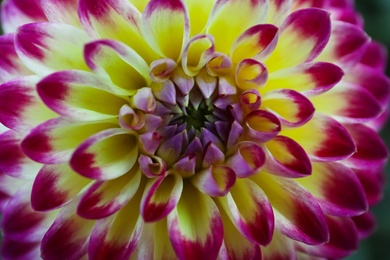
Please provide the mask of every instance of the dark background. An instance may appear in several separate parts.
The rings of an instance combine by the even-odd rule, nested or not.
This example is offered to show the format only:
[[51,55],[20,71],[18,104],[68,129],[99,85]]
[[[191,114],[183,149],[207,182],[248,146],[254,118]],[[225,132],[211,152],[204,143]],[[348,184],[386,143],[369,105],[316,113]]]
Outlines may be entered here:
[[[386,169],[387,180],[385,186],[385,193],[383,201],[372,209],[376,216],[378,224],[377,231],[369,238],[361,242],[359,250],[348,258],[348,260],[369,260],[373,259],[382,260],[390,260],[390,165],[388,165]],[[365,30],[372,38],[385,44],[390,53],[390,0],[356,0],[356,9],[363,15],[365,22]],[[382,131],[382,135],[388,147],[390,147],[390,121]],[[390,65],[387,68],[387,75],[390,75]]]

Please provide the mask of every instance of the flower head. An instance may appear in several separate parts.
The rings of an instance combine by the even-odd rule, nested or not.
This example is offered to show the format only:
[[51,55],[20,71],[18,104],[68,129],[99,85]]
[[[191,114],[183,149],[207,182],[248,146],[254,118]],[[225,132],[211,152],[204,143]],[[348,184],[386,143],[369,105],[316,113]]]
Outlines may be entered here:
[[382,73],[386,59],[381,46],[372,42],[362,29],[362,21],[353,9],[352,1],[205,0],[201,2],[192,0],[97,0],[37,1],[7,0],[2,5],[3,28],[7,34],[0,37],[0,47],[4,56],[0,57],[0,122],[7,128],[0,136],[1,202],[4,258],[78,259],[87,256],[91,259],[243,259],[308,258],[312,256],[338,258],[346,256],[356,249],[359,240],[371,233],[374,222],[368,208],[380,200],[383,167],[388,155],[387,150],[377,133],[385,119],[390,97],[390,80]]

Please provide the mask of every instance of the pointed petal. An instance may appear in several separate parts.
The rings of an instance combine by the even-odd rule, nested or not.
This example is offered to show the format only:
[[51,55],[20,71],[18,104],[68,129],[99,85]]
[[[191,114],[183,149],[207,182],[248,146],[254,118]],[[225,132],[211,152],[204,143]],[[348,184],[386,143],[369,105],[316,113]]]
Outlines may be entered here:
[[352,169],[357,176],[362,186],[369,205],[372,206],[378,203],[383,199],[384,195],[385,176],[385,172],[384,168],[385,164],[384,162],[383,165],[375,166],[368,168],[363,167]]
[[272,72],[279,69],[286,68],[306,62],[314,60],[321,52],[329,40],[331,28],[329,13],[321,9],[313,8],[309,8],[296,11],[288,16],[281,27],[278,44],[268,60],[265,62],[269,71]]
[[57,23],[63,23],[72,25],[77,27],[81,27],[80,21],[79,21],[77,13],[78,5],[78,0],[65,0],[60,1],[56,0],[45,0],[41,1],[41,5],[44,12],[47,18],[50,22]]
[[138,157],[138,152],[137,139],[133,133],[123,129],[115,128],[117,129],[108,129],[100,132],[86,139],[83,143],[79,145],[72,155],[70,162],[71,167],[77,172],[86,177],[98,180],[107,180],[114,179],[124,174],[132,168],[136,162]]
[[98,77],[91,73],[79,71],[62,71],[51,74],[40,81],[37,85],[37,90],[42,101],[50,108],[57,113],[68,118],[80,120],[96,120],[117,117],[121,106],[129,102],[128,101],[108,92],[110,85],[106,86]]
[[[170,58],[173,60],[178,61],[181,57],[182,52],[189,37],[189,24],[188,15],[185,4],[179,0],[164,1],[156,0],[151,0],[146,7],[142,15],[142,32],[149,45],[153,48],[154,51],[164,57]],[[170,37],[166,37],[166,35],[170,35]]]
[[250,241],[258,244],[265,245],[269,244],[271,241],[274,228],[274,214],[270,203],[263,190],[252,181],[248,179],[238,179],[236,183],[232,188],[229,194],[225,197],[218,198],[218,202],[222,205],[221,206],[240,233]]
[[221,217],[217,207],[213,201],[209,196],[205,195],[192,186],[192,184],[187,183],[183,189],[183,193],[177,206],[168,216],[168,230],[170,239],[177,256],[181,259],[216,259],[221,246],[223,238],[223,229]]
[[95,122],[75,122],[61,118],[57,118],[45,122],[33,129],[23,140],[21,144],[21,148],[26,155],[32,159],[41,163],[46,163],[51,164],[62,163],[68,161],[74,149],[84,140],[90,136],[105,129],[118,127],[116,123],[104,122],[99,121]]
[[73,69],[88,70],[83,58],[83,45],[91,39],[81,30],[75,27],[66,24],[48,23],[33,23],[20,26],[16,35],[15,42],[16,50],[20,58],[27,67],[38,75],[46,75],[59,70]]
[[129,172],[115,179],[106,181],[96,181],[88,188],[82,196],[77,209],[78,215],[84,218],[91,219],[99,219],[104,218],[113,214],[124,207],[132,198],[138,189],[140,184],[141,176],[141,170],[137,167],[133,167]]
[[348,131],[340,123],[328,116],[318,113],[316,113],[310,121],[304,125],[300,127],[292,129],[288,129],[281,132],[281,134],[291,138],[299,143],[310,157],[316,160],[323,161],[334,161],[350,157],[356,150],[355,143]]
[[88,240],[95,221],[87,220],[80,217],[76,214],[76,208],[79,200],[76,198],[69,204],[63,208],[50,228],[42,239],[41,250],[41,257],[44,259],[56,259],[60,258],[67,259],[79,259],[86,254],[88,246]]
[[352,219],[357,229],[359,236],[360,239],[365,238],[366,238],[372,234],[375,231],[376,227],[375,217],[371,212],[367,212],[359,216],[353,217]]
[[331,63],[323,62],[307,62],[291,68],[278,71],[269,74],[269,78],[266,84],[261,91],[263,93],[277,89],[281,89],[281,88],[294,90],[310,96],[320,94],[327,91],[337,84],[342,79],[344,74],[341,68]]
[[360,63],[364,64],[373,68],[378,69],[383,71],[385,69],[387,62],[387,49],[380,43],[373,41],[368,45],[368,46],[364,54],[364,55],[360,61]]
[[142,199],[141,204],[141,214],[145,222],[154,222],[166,217],[176,206],[179,200],[182,193],[183,187],[183,182],[182,177],[176,174],[168,174],[170,175],[160,177],[153,179],[148,180]]
[[311,174],[312,170],[311,162],[308,156],[302,147],[298,143],[291,139],[285,136],[279,135],[266,143],[266,145],[268,156],[266,162],[265,168],[271,173],[277,175],[285,177],[295,178],[300,177],[305,177]]
[[1,146],[0,154],[0,172],[16,178],[30,179],[34,179],[37,173],[42,166],[42,165],[35,162],[28,158],[23,152],[20,147],[21,137],[15,132],[11,130],[0,134],[0,148]]
[[329,235],[327,224],[323,212],[315,199],[312,195],[293,180],[274,176],[265,172],[262,172],[251,177],[264,191],[272,206],[275,217],[275,228],[283,234],[295,240],[300,241],[306,244],[315,245],[321,244],[328,241]]
[[289,89],[282,89],[268,92],[264,95],[262,101],[262,105],[268,110],[276,114],[284,125],[292,127],[296,127],[304,124],[310,120],[314,114],[315,108],[308,98],[296,91]]
[[[230,0],[226,1],[218,0],[215,4],[211,14],[207,25],[206,32],[213,35],[215,38],[215,49],[220,52],[227,54],[229,51],[234,41],[239,35],[241,33],[247,29],[257,24],[264,22],[268,9],[268,1],[264,0],[260,0],[252,1],[248,0],[238,1]],[[240,20],[240,23],[235,22]]]
[[341,164],[337,163],[313,163],[313,170],[311,175],[297,180],[302,185],[317,199],[323,211],[328,214],[345,217],[356,216],[361,214],[368,210],[367,200],[362,186],[359,180],[353,171]]
[[293,240],[292,240],[279,232],[278,230],[274,230],[273,236],[270,244],[266,246],[261,248],[262,249],[263,257],[264,260],[275,260],[279,259],[290,260],[296,260],[296,251],[294,245]]
[[47,108],[40,99],[36,91],[36,83],[38,82],[38,78],[34,76],[24,76],[26,77],[21,77],[11,80],[0,85],[0,122],[9,128],[19,132],[28,132],[35,126],[51,118],[56,117],[56,114]]
[[34,182],[31,195],[31,200],[32,208],[36,211],[46,211],[55,209],[60,207],[72,200],[81,190],[91,182],[91,180],[83,177],[73,171],[67,163],[63,164],[51,164],[44,165],[38,174]]

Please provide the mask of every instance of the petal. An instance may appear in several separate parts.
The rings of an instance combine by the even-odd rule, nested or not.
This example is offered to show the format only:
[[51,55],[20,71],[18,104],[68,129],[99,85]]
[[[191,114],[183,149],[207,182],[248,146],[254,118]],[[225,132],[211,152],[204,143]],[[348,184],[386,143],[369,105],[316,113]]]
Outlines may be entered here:
[[84,61],[82,52],[85,43],[91,40],[82,30],[66,24],[46,23],[33,23],[20,26],[16,35],[15,42],[16,50],[20,58],[27,67],[38,75],[46,75],[59,70],[73,69],[88,70]]
[[3,237],[2,239],[1,256],[5,259],[22,259],[20,260],[29,259],[35,259],[33,258],[40,254],[40,242],[22,242],[18,240],[14,240]]
[[356,150],[356,147],[354,141],[351,136],[343,126],[335,120],[328,116],[318,113],[316,113],[310,121],[304,125],[300,127],[292,129],[288,129],[281,132],[281,134],[291,138],[299,143],[310,157],[316,160],[323,161],[334,161],[350,157]]
[[[257,24],[264,22],[268,9],[268,1],[264,0],[257,0],[253,1],[247,0],[238,1],[230,0],[226,1],[218,0],[215,4],[211,14],[207,25],[206,32],[213,35],[215,38],[215,49],[220,52],[228,54],[231,47],[234,41],[239,35],[241,33],[247,29]],[[238,23],[235,21],[241,21]]]
[[276,136],[281,130],[281,126],[280,121],[274,114],[264,110],[255,110],[246,116],[245,120],[248,128],[247,135],[254,140],[262,142],[266,142],[270,140]]
[[191,180],[195,187],[196,187],[201,191],[206,194],[213,197],[216,196],[225,196],[233,186],[235,184],[236,178],[235,172],[230,168],[224,165],[217,165],[215,166],[211,166],[207,169],[196,173],[196,174]]
[[141,34],[140,28],[141,14],[129,1],[123,0],[80,0],[78,12],[79,18],[85,31],[95,39],[113,39],[124,43],[132,48],[137,53],[138,53],[149,63],[158,57],[146,43]]
[[352,169],[357,176],[360,182],[363,187],[369,205],[371,206],[377,204],[384,198],[385,172],[384,170],[385,162],[383,166],[376,167],[372,167],[365,169],[364,167],[355,169]]
[[86,139],[83,143],[79,145],[72,155],[70,162],[71,167],[77,172],[86,177],[98,180],[107,180],[114,179],[124,174],[132,168],[137,161],[138,153],[137,138],[133,133],[123,129],[117,128],[115,129],[108,129],[100,132]]
[[141,204],[141,214],[145,222],[154,222],[164,218],[175,208],[179,200],[182,193],[183,187],[183,182],[182,177],[176,174],[170,174],[166,176],[162,176],[158,178],[148,180],[142,199]]
[[321,54],[317,58],[317,60],[331,62],[343,68],[344,71],[348,71],[348,69],[352,67],[358,63],[362,57],[371,40],[369,38],[362,29],[357,26],[347,23],[338,21],[334,21],[332,24],[332,29],[331,36],[328,43]]
[[281,123],[287,126],[296,127],[304,124],[310,120],[314,114],[315,108],[311,102],[303,95],[293,90],[289,89],[282,89],[268,92],[264,95],[262,101],[262,105],[268,110],[272,112],[277,115],[280,119]]
[[162,159],[157,156],[153,156],[149,157],[142,154],[138,157],[138,162],[140,166],[142,172],[146,177],[150,178],[154,178],[165,174],[166,172],[166,168],[167,168],[165,163]]
[[10,80],[19,76],[32,74],[32,72],[24,66],[24,65],[18,57],[15,50],[14,41],[14,34],[8,34],[0,36],[0,53],[3,53],[0,57],[0,83]]
[[61,163],[68,161],[74,149],[84,140],[90,136],[105,129],[117,127],[117,124],[109,122],[103,122],[99,121],[91,122],[75,122],[61,118],[57,118],[48,121],[34,128],[23,140],[21,144],[22,149],[25,154],[32,159],[41,163],[46,163],[50,164]]
[[139,241],[143,226],[143,222],[139,212],[139,205],[142,193],[138,192],[124,208],[123,208],[117,213],[111,216],[97,221],[92,231],[89,247],[89,253],[88,255],[89,259],[129,259],[137,246],[138,241]]
[[97,120],[116,117],[122,105],[128,103],[128,101],[108,92],[109,84],[107,87],[98,77],[91,73],[79,71],[62,71],[51,74],[40,81],[37,85],[37,90],[42,101],[50,108],[57,113],[71,119],[82,120]]
[[304,149],[296,142],[292,139],[285,136],[279,135],[274,138],[266,143],[267,160],[266,161],[265,167],[270,173],[281,176],[286,177],[294,178],[301,177],[305,177],[311,174],[312,168],[310,160]]
[[353,165],[355,169],[356,168],[370,168],[377,165],[382,163],[388,158],[389,154],[388,150],[385,144],[378,134],[372,129],[361,124],[352,124],[350,125],[346,125],[346,127],[353,139],[356,144],[356,152],[351,157],[346,160],[349,165]]
[[362,185],[356,175],[352,170],[341,164],[337,163],[313,163],[313,170],[311,175],[297,180],[297,182],[304,186],[318,201],[323,211],[328,214],[345,217],[356,216],[361,214],[368,210],[367,200]]
[[80,217],[76,214],[76,209],[78,202],[77,198],[71,202],[71,203],[64,207],[58,215],[56,219],[43,238],[41,246],[41,257],[44,259],[56,259],[60,258],[67,259],[79,259],[86,254],[88,246],[88,240],[95,221],[87,220]]
[[263,257],[264,260],[275,260],[279,259],[288,260],[293,260],[297,259],[296,256],[296,251],[294,245],[293,240],[292,240],[279,232],[278,230],[274,230],[273,236],[270,244],[266,246],[261,248],[262,249]]
[[320,207],[312,195],[293,180],[285,178],[276,177],[265,172],[260,172],[260,173],[251,177],[263,190],[271,203],[275,217],[275,228],[283,234],[295,240],[300,241],[306,244],[315,245],[321,244],[328,241],[329,235],[325,217]]
[[84,54],[85,60],[89,68],[97,74],[101,75],[107,79],[111,79],[114,84],[129,91],[135,90],[145,86],[145,85],[150,83],[149,75],[149,67],[143,58],[136,52],[123,43],[118,41],[104,39],[100,40],[94,41],[84,46]]
[[[313,98],[312,101],[317,111],[334,116],[342,122],[365,122],[370,121],[378,117],[382,111],[382,107],[372,94],[365,89],[350,85],[341,83],[326,93]],[[332,107],[328,105],[332,103]]]
[[81,27],[81,25],[77,15],[78,4],[77,0],[65,0],[60,1],[56,0],[45,0],[41,2],[42,8],[47,18],[50,22],[57,23],[63,23],[71,25],[78,27]]
[[358,244],[359,242],[358,237],[357,230],[353,222],[350,218],[342,218],[336,217],[326,216],[327,221],[330,235],[328,244],[319,245],[314,247],[305,245],[297,245],[299,251],[302,251],[316,256],[328,258],[334,258],[339,259],[347,256],[358,248]]
[[334,86],[343,78],[344,74],[343,70],[339,67],[331,63],[321,62],[307,62],[291,68],[278,71],[269,74],[268,80],[265,86],[259,91],[263,93],[277,89],[289,89],[297,91],[309,96],[320,94],[326,92]]
[[352,218],[357,229],[358,230],[359,238],[366,238],[372,234],[375,231],[376,227],[375,217],[371,212],[367,212],[359,216],[357,216]]
[[71,169],[68,163],[62,164],[48,164],[43,166],[35,179],[32,190],[31,197],[31,202],[32,208],[36,211],[46,211],[58,208],[64,205],[74,198],[79,192],[91,182],[91,180],[83,177],[78,174]]
[[276,46],[278,38],[278,28],[271,24],[258,24],[248,29],[239,36],[234,42],[230,51],[230,56],[233,63],[237,63],[242,60],[255,57],[258,60],[262,60],[266,58],[273,51]]
[[286,68],[306,62],[311,61],[319,55],[329,40],[331,28],[329,13],[321,9],[311,8],[296,11],[288,16],[281,27],[278,44],[268,60],[265,62],[269,71],[272,72],[282,68]]
[[269,0],[269,9],[267,19],[267,23],[272,24],[278,25],[279,26],[284,20],[290,12],[293,0]]
[[7,33],[16,31],[18,27],[24,24],[35,22],[46,21],[47,19],[43,11],[41,6],[40,1],[18,0],[8,0],[2,1],[1,12],[1,23],[3,31]]
[[[187,8],[188,13],[189,17],[190,31],[190,37],[194,36],[203,32],[206,26],[209,17],[215,3],[215,0],[203,0],[201,5],[198,0],[184,0],[185,5]],[[130,0],[133,1],[138,1],[136,0]],[[138,0],[141,1],[143,0]]]
[[174,250],[178,258],[183,259],[216,259],[222,243],[223,237],[223,227],[221,217],[217,207],[213,201],[209,196],[205,195],[192,186],[190,183],[186,183],[180,200],[177,206],[168,216],[168,230],[170,239]]
[[141,177],[141,170],[137,167],[133,167],[129,172],[115,179],[106,181],[95,181],[85,192],[82,196],[77,209],[78,215],[84,218],[91,219],[99,219],[104,218],[113,214],[124,207],[133,197],[139,188]]
[[20,143],[21,139],[19,135],[11,130],[0,134],[0,148],[1,146],[0,154],[0,172],[4,173],[8,175],[16,178],[31,179],[35,178],[36,174],[42,166],[42,165],[35,162],[29,159],[23,152],[20,147]]
[[[162,1],[160,0],[151,0],[146,7],[142,15],[142,33],[148,43],[153,49],[155,52],[164,57],[170,58],[173,60],[178,61],[181,57],[182,52],[189,37],[189,24],[188,15],[185,4],[179,0]],[[170,35],[170,38],[165,36]]]
[[56,114],[47,108],[41,101],[36,92],[36,83],[38,82],[38,78],[34,76],[27,76],[25,77],[20,77],[7,82],[0,85],[0,122],[9,128],[19,132],[28,132],[35,126],[51,118],[56,117]]
[[237,229],[250,241],[258,244],[265,245],[269,244],[271,241],[274,228],[274,214],[270,203],[263,190],[252,181],[248,179],[238,179],[236,183],[232,188],[229,194],[225,197],[218,198],[219,203]]
[[373,41],[368,45],[368,46],[364,54],[364,55],[360,61],[360,63],[364,64],[373,68],[378,69],[383,71],[385,69],[387,62],[387,49],[380,43]]
[[238,87],[244,91],[254,89],[259,89],[264,86],[267,81],[268,77],[268,72],[266,66],[259,62],[253,59],[245,59],[240,62],[237,67],[235,74],[235,80]]

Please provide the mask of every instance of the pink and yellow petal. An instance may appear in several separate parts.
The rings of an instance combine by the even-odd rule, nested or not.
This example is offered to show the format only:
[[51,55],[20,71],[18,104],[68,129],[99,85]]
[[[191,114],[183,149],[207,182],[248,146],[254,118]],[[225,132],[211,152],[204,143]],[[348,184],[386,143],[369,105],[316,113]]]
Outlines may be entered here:
[[88,70],[83,58],[83,52],[84,44],[91,40],[90,39],[85,32],[78,28],[66,24],[46,23],[32,23],[19,27],[15,37],[15,46],[19,57],[26,66],[32,71],[41,76],[46,75],[59,70],[73,69]]
[[191,183],[185,183],[181,197],[179,202],[175,209],[168,215],[168,231],[170,240],[177,257],[184,259],[216,259],[223,241],[223,223],[218,208],[210,197],[202,193],[193,187]]
[[137,161],[139,150],[138,152],[137,138],[134,133],[128,130],[117,128],[102,131],[90,137],[80,144],[73,153],[70,159],[70,164],[73,169],[80,174],[86,177],[98,180],[111,180],[123,175],[131,169]]
[[281,233],[277,230],[275,230],[273,234],[272,240],[270,244],[261,248],[264,260],[277,260],[282,259],[289,260],[293,260],[297,259],[296,254],[295,246],[294,245],[293,240],[292,240]]
[[77,13],[78,5],[78,0],[45,0],[40,2],[44,13],[47,18],[50,22],[57,23],[63,23],[71,25],[78,27],[82,27],[81,26]]
[[274,24],[278,26],[281,24],[291,11],[292,3],[295,1],[289,0],[269,0],[269,9],[266,22],[269,24]]
[[[215,3],[215,0],[203,0],[201,5],[198,0],[185,0],[182,2],[184,2],[187,8],[189,17],[190,31],[190,35],[191,37],[203,32],[204,32],[208,19],[213,8]],[[137,0],[140,1],[145,1],[143,0]],[[134,1],[138,1],[136,0],[131,0]]]

